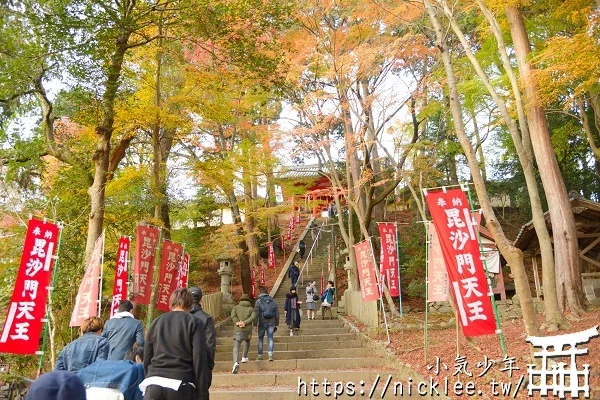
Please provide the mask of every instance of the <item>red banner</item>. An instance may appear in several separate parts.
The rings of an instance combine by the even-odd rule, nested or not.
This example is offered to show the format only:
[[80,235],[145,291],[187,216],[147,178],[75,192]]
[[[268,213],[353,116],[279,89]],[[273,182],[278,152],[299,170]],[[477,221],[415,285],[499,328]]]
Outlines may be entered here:
[[259,283],[260,281],[260,286],[265,286],[266,280],[264,266],[261,265],[260,270],[260,278]]
[[381,239],[381,256],[380,260],[381,268],[381,274],[385,276],[389,291],[391,296],[396,297],[400,295],[398,268],[398,259],[396,239],[397,235],[396,230],[396,225],[393,223],[379,223],[378,225]]
[[86,269],[77,294],[74,308],[72,313],[69,327],[74,327],[81,326],[86,319],[94,316],[98,316],[99,298],[99,287],[100,271],[102,267],[102,262],[104,246],[104,232],[96,241],[94,247],[89,263]]
[[170,311],[170,307],[169,300],[171,295],[177,288],[179,270],[182,262],[183,250],[183,246],[184,245],[167,240],[165,240],[162,247],[160,273],[158,283],[158,291],[156,297],[156,307],[160,310],[166,312]]
[[268,268],[273,269],[275,268],[275,257],[273,245],[273,242],[269,242],[268,245]]
[[284,251],[285,249],[285,236],[283,232],[281,232],[281,237],[280,235],[281,241],[281,250]]
[[256,287],[255,289],[256,283],[256,269],[254,268],[252,268],[251,279],[251,291],[250,296],[251,298],[255,298],[256,296]]
[[130,239],[131,238],[123,236],[120,238],[115,269],[115,276],[113,288],[113,292],[110,315],[111,318],[117,312],[119,304],[125,299],[127,299],[128,266]]
[[426,200],[438,235],[448,274],[451,288],[464,335],[469,337],[496,333],[496,324],[490,298],[490,290],[481,260],[477,231],[477,223],[470,211],[467,197],[461,188],[454,189],[430,191],[426,193]]
[[177,287],[178,289],[183,288],[187,288],[188,286],[189,265],[190,257],[189,253],[185,253],[183,260],[179,269],[178,278],[178,282]]
[[429,221],[428,232],[429,237],[428,244],[428,302],[439,302],[448,300],[448,277],[444,260],[437,232],[433,223]]
[[155,264],[156,252],[160,233],[158,228],[146,226],[138,226],[137,229],[135,254],[134,265],[133,286],[134,290],[134,301],[139,304],[149,305],[151,297],[153,276]]
[[301,222],[300,209],[299,207],[297,210],[296,218],[295,222],[298,223],[300,223]]
[[370,301],[377,300],[379,296],[377,284],[377,280],[375,274],[373,262],[373,258],[371,246],[369,241],[366,240],[355,245],[354,248],[358,266],[359,279],[361,288],[361,293],[363,301]]
[[322,297],[325,291],[325,281],[323,272],[322,270],[320,283],[321,285],[321,295]]
[[46,302],[58,243],[60,226],[56,224],[30,218],[23,248],[20,266],[8,309],[7,315],[0,338],[0,353],[27,354],[34,354],[38,351],[46,308]]
[[291,216],[289,222],[288,226],[288,230],[287,241],[292,240],[292,234],[294,227],[294,220],[293,216]]

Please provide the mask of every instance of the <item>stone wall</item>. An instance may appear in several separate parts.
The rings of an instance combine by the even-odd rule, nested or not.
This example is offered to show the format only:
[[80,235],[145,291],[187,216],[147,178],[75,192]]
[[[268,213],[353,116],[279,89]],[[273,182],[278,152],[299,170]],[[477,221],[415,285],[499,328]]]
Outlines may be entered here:
[[[516,295],[511,299],[496,301],[497,309],[501,319],[514,319],[522,317],[520,304]],[[429,306],[429,312],[433,314],[438,313],[452,313],[452,308],[448,302],[432,302]],[[534,305],[537,313],[543,312],[543,302],[536,299],[534,299]]]

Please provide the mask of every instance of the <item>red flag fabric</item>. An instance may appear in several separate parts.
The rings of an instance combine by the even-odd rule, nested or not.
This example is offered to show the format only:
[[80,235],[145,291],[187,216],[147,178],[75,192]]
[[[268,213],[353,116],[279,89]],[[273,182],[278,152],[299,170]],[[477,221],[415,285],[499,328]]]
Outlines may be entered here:
[[285,236],[282,231],[281,233],[281,237],[280,235],[281,241],[281,250],[284,251],[285,249]]
[[127,299],[128,266],[130,242],[130,238],[123,235],[120,239],[117,253],[117,257],[115,269],[115,276],[113,288],[113,292],[110,315],[111,318],[117,312],[119,304],[125,299]]
[[381,273],[385,276],[389,291],[391,296],[396,297],[400,295],[400,289],[398,271],[398,257],[396,239],[397,235],[395,223],[379,223],[378,225],[381,239]]
[[433,223],[429,222],[428,232],[429,236],[428,261],[428,302],[439,302],[448,300],[448,276],[437,232]]
[[275,268],[275,257],[274,253],[273,242],[269,242],[268,245],[268,268],[273,269]]
[[189,265],[190,257],[189,253],[185,253],[183,260],[179,269],[178,278],[178,283],[177,287],[178,289],[183,288],[187,288],[188,286]]
[[251,279],[251,292],[250,294],[251,298],[255,298],[256,296],[256,287],[255,289],[256,283],[256,269],[254,268],[252,268]]
[[133,285],[134,301],[139,304],[149,305],[150,303],[156,254],[160,232],[158,228],[147,226],[138,226],[137,228],[134,267]]
[[322,297],[325,291],[325,281],[323,271],[321,273],[321,278],[320,282],[321,286],[321,295]]
[[70,323],[70,327],[74,327],[81,326],[86,319],[94,316],[98,316],[99,292],[99,286],[100,270],[102,267],[102,262],[104,239],[104,234],[101,234],[99,238],[96,240],[89,264],[86,269],[77,294],[74,308],[72,312]]
[[158,291],[156,297],[156,305],[158,309],[164,312],[168,312],[170,308],[169,300],[172,293],[177,289],[178,279],[178,273],[182,262],[183,250],[182,244],[170,241],[171,240],[164,240],[161,253],[161,262],[160,273],[158,283]]
[[371,246],[369,241],[367,240],[354,245],[354,249],[358,266],[359,279],[361,288],[361,294],[364,302],[378,300],[379,295],[373,262],[373,258]]
[[492,334],[496,333],[496,325],[490,297],[491,290],[488,285],[481,259],[477,233],[477,223],[470,211],[467,198],[462,188],[444,190],[428,191],[426,195],[426,200],[438,235],[450,282],[450,287],[452,291],[463,333],[466,337]]
[[24,243],[20,265],[0,339],[0,353],[27,354],[34,354],[38,351],[46,308],[46,301],[58,244],[60,225],[36,219],[30,219]]
[[291,216],[289,222],[288,227],[288,231],[287,240],[292,240],[292,234],[294,227],[294,220],[293,216]]
[[300,209],[299,207],[297,210],[296,218],[295,222],[298,223],[300,223],[301,222]]
[[266,282],[264,266],[261,266],[260,269],[260,281],[259,281],[261,286],[265,286],[265,282]]

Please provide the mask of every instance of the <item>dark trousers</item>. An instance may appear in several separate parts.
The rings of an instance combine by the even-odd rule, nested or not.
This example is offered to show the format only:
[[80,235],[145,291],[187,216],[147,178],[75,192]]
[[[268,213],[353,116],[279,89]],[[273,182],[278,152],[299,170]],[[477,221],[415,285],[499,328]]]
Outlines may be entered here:
[[193,386],[188,383],[182,383],[182,384],[177,391],[169,388],[165,388],[157,385],[152,385],[148,386],[145,392],[144,396],[144,400],[196,400],[196,390]]

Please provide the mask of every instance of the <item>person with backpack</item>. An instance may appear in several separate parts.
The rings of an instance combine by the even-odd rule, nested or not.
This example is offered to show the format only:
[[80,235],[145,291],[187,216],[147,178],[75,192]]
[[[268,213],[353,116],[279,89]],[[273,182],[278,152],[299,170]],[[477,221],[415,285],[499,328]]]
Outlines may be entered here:
[[328,311],[330,316],[330,321],[332,318],[332,311],[331,307],[333,307],[335,290],[334,286],[334,282],[330,280],[328,283],[327,288],[321,297],[321,302],[322,300],[321,307],[322,319],[325,320],[325,312]]
[[269,361],[273,361],[274,343],[274,334],[279,324],[279,312],[278,307],[273,298],[269,295],[266,287],[261,287],[259,296],[255,304],[256,323],[258,331],[258,337],[257,360],[263,360],[263,344],[265,332],[267,334],[268,350],[268,357]]
[[306,302],[307,316],[308,320],[314,320],[316,315],[316,302],[319,298],[316,291],[316,283],[313,279],[306,288]]
[[296,284],[299,278],[300,272],[300,270],[298,266],[300,264],[296,261],[289,267],[288,271],[288,275],[291,280],[292,286],[296,286]]
[[303,260],[304,255],[306,250],[306,246],[305,242],[301,239],[298,244],[298,249],[300,260]]

